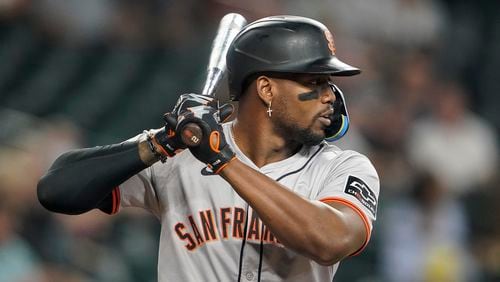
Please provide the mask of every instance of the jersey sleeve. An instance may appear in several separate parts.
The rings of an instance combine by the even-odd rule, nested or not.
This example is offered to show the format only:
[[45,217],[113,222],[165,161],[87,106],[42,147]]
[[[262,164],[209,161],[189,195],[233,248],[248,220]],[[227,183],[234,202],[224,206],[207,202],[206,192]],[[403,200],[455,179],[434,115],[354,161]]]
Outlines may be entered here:
[[117,187],[118,193],[119,205],[122,207],[139,207],[148,210],[156,216],[159,217],[160,213],[160,205],[153,180],[154,167],[149,167],[135,175]]
[[[117,199],[117,205],[114,205],[117,212],[119,207],[138,207],[147,210],[159,218],[160,216],[160,202],[159,202],[154,180],[154,175],[155,167],[161,163],[158,162],[153,165],[139,172],[121,184],[113,190],[113,199]],[[144,132],[128,140],[140,140],[146,137],[146,133]]]
[[378,174],[368,158],[358,153],[352,153],[329,171],[322,189],[319,190],[316,199],[322,202],[327,203],[337,202],[349,206],[360,216],[364,223],[367,236],[364,244],[354,255],[358,253],[365,247],[369,240],[373,226],[372,224],[376,219],[378,200],[380,187]]

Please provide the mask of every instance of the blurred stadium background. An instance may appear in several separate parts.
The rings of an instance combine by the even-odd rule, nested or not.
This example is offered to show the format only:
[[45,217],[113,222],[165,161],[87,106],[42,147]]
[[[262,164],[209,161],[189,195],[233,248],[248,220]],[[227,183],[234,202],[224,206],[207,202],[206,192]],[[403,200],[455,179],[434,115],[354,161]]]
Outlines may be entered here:
[[[149,128],[162,126],[162,113],[171,109],[179,94],[200,90],[211,42],[220,18],[227,12],[239,12],[251,20],[274,14],[293,14],[313,17],[327,24],[334,33],[339,57],[361,68],[364,72],[358,77],[335,79],[346,95],[353,124],[347,137],[338,144],[341,148],[358,150],[371,158],[381,177],[381,197],[372,242],[363,254],[342,263],[335,281],[500,281],[500,178],[498,172],[500,113],[500,5],[499,1],[407,0],[319,0],[314,1],[256,0],[182,0],[0,0],[0,282],[35,281],[155,281],[159,226],[153,216],[138,210],[124,210],[114,217],[95,212],[79,216],[56,215],[46,211],[36,202],[36,182],[59,154],[71,148],[119,142]],[[227,89],[221,87],[221,97],[227,97]]]

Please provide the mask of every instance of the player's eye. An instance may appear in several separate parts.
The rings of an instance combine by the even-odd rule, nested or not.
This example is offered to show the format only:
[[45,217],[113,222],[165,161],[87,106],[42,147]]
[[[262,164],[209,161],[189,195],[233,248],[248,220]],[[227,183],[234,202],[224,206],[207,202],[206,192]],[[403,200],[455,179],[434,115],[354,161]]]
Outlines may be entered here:
[[310,81],[309,82],[310,85],[315,87],[320,86],[327,83],[328,81],[328,79],[322,78],[316,78],[318,79],[314,79]]

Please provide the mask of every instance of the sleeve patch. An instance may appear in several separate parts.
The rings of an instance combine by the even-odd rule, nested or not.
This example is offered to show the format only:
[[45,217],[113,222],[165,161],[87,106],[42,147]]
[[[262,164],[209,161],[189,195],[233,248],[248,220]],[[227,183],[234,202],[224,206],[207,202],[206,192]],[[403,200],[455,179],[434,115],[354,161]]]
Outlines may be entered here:
[[346,186],[344,190],[345,193],[353,196],[367,208],[371,212],[374,217],[377,211],[377,201],[376,197],[374,193],[368,186],[365,182],[358,178],[350,175],[348,178]]

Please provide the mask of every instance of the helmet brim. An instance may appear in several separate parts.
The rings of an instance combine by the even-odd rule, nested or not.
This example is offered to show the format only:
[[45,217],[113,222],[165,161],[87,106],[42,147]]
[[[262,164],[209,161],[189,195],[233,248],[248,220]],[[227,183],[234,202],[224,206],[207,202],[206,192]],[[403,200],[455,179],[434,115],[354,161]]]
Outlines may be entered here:
[[345,63],[340,60],[335,56],[331,56],[330,58],[325,59],[321,59],[311,62],[307,67],[307,73],[320,73],[329,74],[335,76],[350,76],[360,74],[361,70]]
[[356,75],[361,73],[361,70],[355,67],[345,63],[340,60],[335,56],[331,56],[330,58],[317,60],[312,62],[308,67],[308,73],[319,73],[330,74],[333,76],[351,76]]

